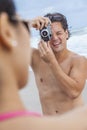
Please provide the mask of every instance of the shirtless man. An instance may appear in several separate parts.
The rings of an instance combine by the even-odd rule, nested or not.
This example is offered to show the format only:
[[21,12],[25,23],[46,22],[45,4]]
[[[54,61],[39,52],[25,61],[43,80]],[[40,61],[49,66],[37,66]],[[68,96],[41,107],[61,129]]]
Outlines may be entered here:
[[[67,21],[64,15],[63,15],[59,13],[56,13],[52,14],[48,14],[45,16],[49,18],[51,22],[51,26],[52,36],[49,42],[43,42],[45,41],[41,40],[38,46],[38,49],[33,48],[32,53],[32,60],[31,65],[34,72],[36,82],[39,92],[40,99],[42,107],[43,113],[43,114],[48,115],[59,115],[64,113],[70,110],[80,106],[84,104],[83,100],[82,99],[81,93],[84,87],[86,79],[86,58],[75,53],[67,49],[67,41],[69,37],[69,33]],[[38,28],[36,29],[41,29],[46,23],[47,25],[47,19],[43,17],[44,18],[38,18],[36,24],[32,24],[32,26]]]

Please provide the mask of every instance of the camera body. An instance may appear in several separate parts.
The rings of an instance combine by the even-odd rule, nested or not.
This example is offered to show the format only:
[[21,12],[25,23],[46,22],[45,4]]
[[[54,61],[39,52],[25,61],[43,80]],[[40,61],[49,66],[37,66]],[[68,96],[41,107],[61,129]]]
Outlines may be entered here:
[[52,35],[51,28],[50,24],[49,23],[47,27],[43,27],[40,31],[40,35],[43,40],[45,41],[49,41]]

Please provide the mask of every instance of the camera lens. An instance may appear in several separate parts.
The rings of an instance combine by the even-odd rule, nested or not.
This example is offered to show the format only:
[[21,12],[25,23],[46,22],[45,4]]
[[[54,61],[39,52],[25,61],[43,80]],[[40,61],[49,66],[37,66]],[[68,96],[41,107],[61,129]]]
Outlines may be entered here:
[[43,37],[47,37],[48,35],[48,31],[45,29],[41,31],[42,38]]
[[47,36],[47,31],[43,31],[43,36]]

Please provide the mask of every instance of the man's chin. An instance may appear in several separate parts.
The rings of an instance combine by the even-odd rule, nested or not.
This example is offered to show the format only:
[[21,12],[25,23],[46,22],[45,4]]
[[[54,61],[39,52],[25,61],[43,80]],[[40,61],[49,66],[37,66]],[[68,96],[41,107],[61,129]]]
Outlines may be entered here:
[[61,49],[59,48],[53,48],[53,52],[55,52],[56,53],[61,51]]

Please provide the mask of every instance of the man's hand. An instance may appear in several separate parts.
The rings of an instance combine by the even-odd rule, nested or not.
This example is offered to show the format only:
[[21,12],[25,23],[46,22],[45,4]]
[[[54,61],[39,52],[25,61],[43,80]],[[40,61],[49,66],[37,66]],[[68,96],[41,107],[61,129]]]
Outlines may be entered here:
[[41,58],[47,63],[51,63],[55,58],[55,56],[50,46],[49,42],[44,42],[42,39],[38,45],[38,47],[40,54]]
[[50,23],[52,22],[48,19],[50,18],[42,17],[36,17],[35,19],[31,20],[31,26],[37,29],[37,30],[41,30],[42,28],[47,26],[49,22]]

